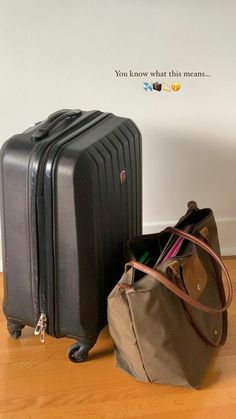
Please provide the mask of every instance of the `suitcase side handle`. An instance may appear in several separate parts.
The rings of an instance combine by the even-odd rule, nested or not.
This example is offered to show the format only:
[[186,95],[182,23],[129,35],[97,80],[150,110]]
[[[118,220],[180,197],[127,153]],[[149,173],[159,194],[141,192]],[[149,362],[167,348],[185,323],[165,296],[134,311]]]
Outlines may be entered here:
[[77,117],[81,115],[82,111],[77,109],[73,110],[67,109],[62,109],[50,115],[49,116],[46,121],[41,124],[40,125],[35,131],[32,135],[31,138],[32,141],[39,141],[45,138],[49,133],[52,129],[56,127],[56,125],[63,121],[63,120]]

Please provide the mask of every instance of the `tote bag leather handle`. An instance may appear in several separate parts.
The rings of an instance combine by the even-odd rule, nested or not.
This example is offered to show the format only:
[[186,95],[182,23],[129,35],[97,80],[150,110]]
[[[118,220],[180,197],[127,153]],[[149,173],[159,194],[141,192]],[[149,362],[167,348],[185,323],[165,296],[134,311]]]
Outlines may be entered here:
[[223,307],[218,309],[207,306],[201,303],[193,298],[177,286],[161,273],[147,266],[135,261],[128,262],[125,266],[126,272],[129,266],[141,271],[146,274],[151,276],[157,280],[165,286],[177,296],[179,297],[187,303],[203,312],[214,314],[222,313],[226,311],[230,305],[232,301],[233,295],[233,289],[231,280],[228,272],[224,264],[217,254],[205,243],[201,240],[190,234],[182,231],[175,227],[168,227],[165,231],[170,232],[190,241],[198,245],[210,254],[213,258],[220,266],[225,275],[228,288],[228,294],[227,299]]

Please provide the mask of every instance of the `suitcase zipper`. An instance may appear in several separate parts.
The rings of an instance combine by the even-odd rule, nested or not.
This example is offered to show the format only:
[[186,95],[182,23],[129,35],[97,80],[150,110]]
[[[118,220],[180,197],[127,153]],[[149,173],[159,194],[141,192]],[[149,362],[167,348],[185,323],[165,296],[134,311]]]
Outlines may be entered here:
[[45,341],[45,333],[47,326],[47,318],[45,314],[43,313],[41,313],[37,324],[35,328],[34,334],[36,335],[40,335],[40,339],[41,343],[44,343]]
[[[42,213],[40,219],[39,216],[38,208],[37,204],[40,200],[43,206],[45,202],[44,193],[44,175],[45,169],[47,162],[48,155],[52,147],[58,142],[63,139],[64,134],[60,135],[60,134],[50,142],[43,151],[43,153],[40,159],[39,164],[36,183],[36,217],[37,231],[41,230],[41,234],[45,227],[46,221],[44,209],[43,214],[44,221],[42,226]],[[47,307],[47,301],[46,297],[47,293],[47,281],[40,276],[40,271],[44,270],[40,262],[40,257],[39,259],[39,275],[38,294],[39,296],[38,301],[38,305],[40,316],[37,324],[34,331],[35,335],[40,335],[40,340],[43,344],[45,340],[45,332],[48,326]],[[103,113],[96,111],[83,119],[80,124],[78,124],[72,133],[76,133],[76,131],[95,119]],[[72,134],[69,132],[67,132],[66,136]],[[47,137],[44,139],[48,139]]]

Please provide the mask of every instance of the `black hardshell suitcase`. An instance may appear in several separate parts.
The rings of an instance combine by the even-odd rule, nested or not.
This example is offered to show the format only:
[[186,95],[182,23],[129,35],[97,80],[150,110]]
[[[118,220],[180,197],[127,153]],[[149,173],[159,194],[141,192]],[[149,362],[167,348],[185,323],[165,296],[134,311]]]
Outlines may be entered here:
[[60,110],[49,116],[47,120],[39,123],[20,134],[12,137],[4,143],[1,152],[1,208],[4,276],[4,296],[3,309],[7,320],[9,334],[16,339],[21,335],[21,330],[26,324],[35,328],[35,334],[39,334],[43,342],[45,332],[52,336],[76,338],[77,342],[69,347],[68,356],[74,363],[85,360],[99,333],[106,323],[106,300],[109,293],[122,274],[124,264],[128,258],[126,241],[133,236],[140,234],[142,229],[141,164],[141,135],[135,124],[129,119],[98,111],[84,112],[77,110]]

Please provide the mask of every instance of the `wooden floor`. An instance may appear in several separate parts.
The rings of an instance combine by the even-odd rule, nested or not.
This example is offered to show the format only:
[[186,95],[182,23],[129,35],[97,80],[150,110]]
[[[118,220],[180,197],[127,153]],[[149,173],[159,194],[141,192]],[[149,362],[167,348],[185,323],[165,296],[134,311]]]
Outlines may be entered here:
[[[16,342],[7,335],[5,319],[1,312],[0,317],[0,418],[55,418],[59,419],[76,418],[99,418],[103,419],[124,418],[151,418],[176,419],[180,418],[223,419],[236,418],[236,304],[234,300],[229,312],[229,334],[227,343],[213,359],[202,381],[202,389],[198,390],[138,382],[119,370],[114,365],[112,343],[107,330],[103,331],[87,362],[83,364],[74,364],[68,361],[66,355],[67,347],[72,341],[68,339],[54,339],[47,336],[45,344],[41,344],[31,328],[25,328],[21,338]],[[225,260],[236,288],[236,258],[231,258]],[[2,297],[2,280],[0,294]]]

